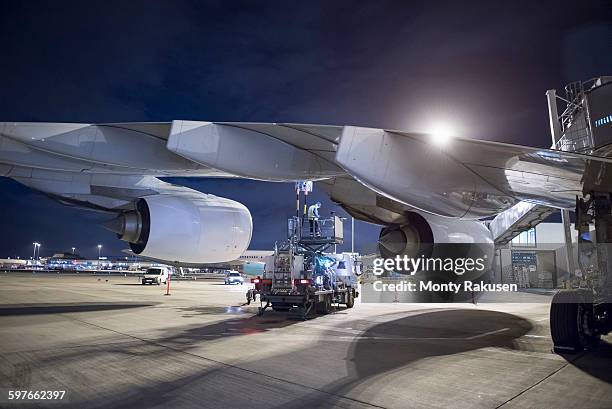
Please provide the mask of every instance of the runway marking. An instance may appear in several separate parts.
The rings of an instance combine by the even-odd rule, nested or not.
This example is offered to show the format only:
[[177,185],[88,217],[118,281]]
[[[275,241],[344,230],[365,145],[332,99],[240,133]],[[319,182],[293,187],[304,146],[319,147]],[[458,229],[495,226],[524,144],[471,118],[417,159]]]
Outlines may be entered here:
[[471,340],[491,335],[498,333],[499,333],[510,330],[508,329],[510,328],[505,328],[501,329],[484,333],[480,334],[465,338],[463,339],[470,340]]
[[549,339],[551,338],[550,336],[538,335],[531,334],[527,334],[522,337],[537,338]]
[[343,328],[326,325],[315,324],[311,322],[306,323],[304,323],[304,327],[312,328],[316,328],[324,330],[345,333],[354,335],[354,337],[350,337],[344,336],[339,338],[365,339],[388,340],[472,340],[507,331],[509,331],[509,328],[504,328],[484,333],[482,333],[467,337],[390,337],[374,335],[375,334],[362,336],[368,329],[363,329],[361,330],[349,328]]
[[418,341],[421,340],[425,341],[430,340],[456,340],[461,341],[477,339],[483,337],[507,331],[510,329],[508,328],[504,328],[498,330],[492,331],[485,333],[475,335],[468,337],[389,337],[373,335],[359,336],[349,337],[351,336],[341,336],[338,338],[351,339],[360,339],[383,340],[392,340],[401,341],[405,340],[410,341],[414,340]]
[[329,331],[342,332],[344,333],[357,335],[361,334],[365,331],[368,329],[361,330],[359,330],[348,328],[342,328],[326,325],[322,325],[311,323],[305,323],[304,327],[324,330]]
[[352,337],[348,336],[340,336],[339,338],[350,340],[356,340],[360,339],[369,340],[382,340],[405,341],[417,341],[422,340],[420,341],[437,340],[464,340],[467,338],[459,338],[437,337],[394,337],[372,336],[356,336]]
[[503,348],[490,347],[486,347],[479,350],[495,353],[510,355],[517,355],[523,357],[528,356],[528,357],[532,356],[538,358],[551,360],[558,361],[564,361],[564,359],[558,355],[547,352],[548,353],[534,351],[516,350],[511,350]]

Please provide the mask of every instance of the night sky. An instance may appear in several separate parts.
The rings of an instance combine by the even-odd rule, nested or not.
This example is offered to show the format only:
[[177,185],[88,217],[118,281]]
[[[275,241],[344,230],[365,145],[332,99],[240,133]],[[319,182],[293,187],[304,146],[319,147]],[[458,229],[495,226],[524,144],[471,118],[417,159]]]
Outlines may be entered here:
[[[345,124],[425,131],[444,121],[461,136],[546,147],[551,145],[544,91],[551,88],[561,89],[568,82],[612,73],[612,1],[497,2],[323,1],[296,2],[96,1],[78,2],[0,1],[0,121],[98,122],[163,121],[178,119]],[[33,241],[43,242],[42,255],[76,246],[82,255],[95,257],[97,243],[103,243],[105,255],[118,255],[126,246],[96,224],[109,217],[66,207],[9,179],[0,178],[0,257],[31,256]],[[174,179],[176,183],[241,201],[252,210],[255,227],[251,249],[266,249],[284,237],[285,217],[293,213],[294,197],[292,185],[246,181]],[[379,229],[364,223],[357,223],[357,249],[372,245]],[[324,202],[323,213],[339,209],[318,192],[314,197]]]

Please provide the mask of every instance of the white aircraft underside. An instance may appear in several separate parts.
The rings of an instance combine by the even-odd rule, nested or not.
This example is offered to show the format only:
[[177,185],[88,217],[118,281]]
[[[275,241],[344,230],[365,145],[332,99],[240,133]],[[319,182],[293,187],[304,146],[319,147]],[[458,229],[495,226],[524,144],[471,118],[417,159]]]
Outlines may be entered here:
[[121,214],[120,219],[108,225],[139,254],[164,260],[191,263],[213,263],[234,260],[248,247],[252,232],[251,214],[242,204],[160,181],[160,176],[235,177],[267,181],[315,180],[337,202],[356,218],[385,226],[380,241],[391,243],[400,234],[404,243],[395,250],[407,251],[426,236],[437,242],[491,243],[490,232],[478,219],[499,213],[522,200],[557,208],[573,208],[576,197],[590,190],[612,190],[610,172],[612,157],[592,156],[485,141],[455,138],[445,145],[434,144],[430,135],[350,126],[249,123],[219,123],[177,120],[167,123],[79,124],[47,123],[0,123],[0,174],[68,203]]

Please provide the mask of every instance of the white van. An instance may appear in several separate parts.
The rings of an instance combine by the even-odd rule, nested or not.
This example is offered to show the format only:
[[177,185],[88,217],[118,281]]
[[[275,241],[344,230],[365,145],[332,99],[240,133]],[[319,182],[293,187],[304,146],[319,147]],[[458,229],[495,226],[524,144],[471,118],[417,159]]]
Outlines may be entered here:
[[168,268],[164,266],[158,266],[154,267],[149,267],[146,271],[142,278],[141,283],[142,285],[149,284],[156,284],[158,285],[167,283],[168,277],[170,272]]

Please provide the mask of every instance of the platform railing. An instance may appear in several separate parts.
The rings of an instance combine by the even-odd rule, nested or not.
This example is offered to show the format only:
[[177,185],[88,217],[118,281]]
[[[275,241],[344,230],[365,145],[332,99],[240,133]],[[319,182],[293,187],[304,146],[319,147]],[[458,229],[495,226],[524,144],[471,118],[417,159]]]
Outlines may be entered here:
[[340,218],[334,216],[327,218],[319,218],[313,223],[308,219],[302,219],[295,216],[288,219],[288,238],[295,238],[299,241],[327,241],[341,243],[343,238],[343,224]]

